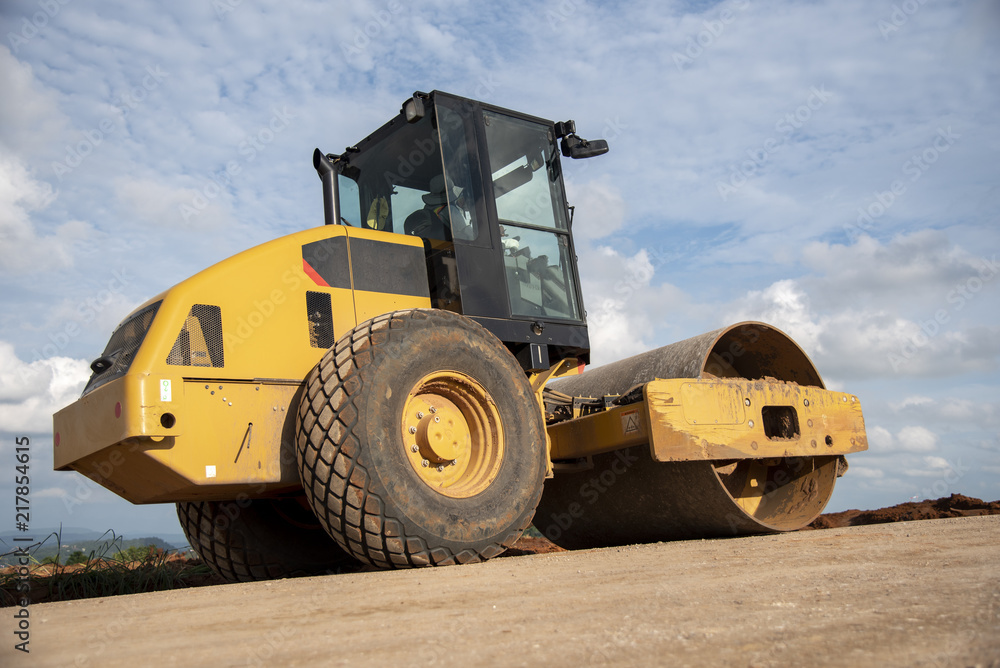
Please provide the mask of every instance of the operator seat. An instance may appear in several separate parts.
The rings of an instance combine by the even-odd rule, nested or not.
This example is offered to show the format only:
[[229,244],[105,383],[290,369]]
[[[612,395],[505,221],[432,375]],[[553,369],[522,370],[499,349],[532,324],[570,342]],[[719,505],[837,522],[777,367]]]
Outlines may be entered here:
[[404,220],[404,233],[421,237],[451,241],[451,227],[448,217],[448,204],[446,192],[446,181],[444,175],[435,175],[430,181],[430,192],[422,196],[424,207],[413,212]]

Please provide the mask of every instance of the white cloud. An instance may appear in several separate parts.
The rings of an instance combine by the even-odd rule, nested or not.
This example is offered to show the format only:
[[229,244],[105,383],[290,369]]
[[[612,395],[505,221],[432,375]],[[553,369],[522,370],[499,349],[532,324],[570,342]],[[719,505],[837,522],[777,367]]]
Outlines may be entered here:
[[918,453],[934,451],[938,445],[938,436],[925,427],[917,425],[911,425],[902,428],[894,435],[884,427],[876,425],[867,428],[870,448],[873,453],[880,454],[891,452],[899,452]]
[[49,235],[39,233],[31,218],[33,213],[43,210],[57,197],[49,184],[35,180],[24,165],[15,156],[0,154],[0,267],[9,272],[37,272],[71,265],[73,261],[72,251],[74,244],[87,238],[91,232],[90,226],[80,221],[70,221],[59,226]]
[[802,262],[814,275],[803,280],[824,307],[863,306],[872,303],[893,303],[900,312],[919,307],[925,317],[933,317],[934,308],[927,309],[928,297],[932,297],[940,308],[951,310],[958,307],[958,300],[967,301],[954,288],[985,271],[992,275],[986,280],[993,280],[1000,269],[991,270],[992,258],[975,255],[956,245],[942,231],[926,229],[896,236],[883,243],[863,233],[853,244],[813,242],[802,251]]
[[891,451],[894,446],[894,437],[888,430],[881,426],[869,426],[867,430],[868,441],[871,449],[878,452]]
[[71,494],[61,487],[49,487],[35,491],[32,491],[32,497],[37,499],[40,498],[54,498],[61,499],[68,496]]
[[925,396],[908,396],[900,402],[894,402],[889,405],[895,410],[899,410],[911,408],[922,410],[926,407],[931,405],[935,402],[932,398]]
[[958,475],[951,463],[942,457],[932,456],[927,456],[923,458],[923,466],[920,468],[911,468],[904,470],[905,474],[912,477],[924,477],[928,478],[932,477],[943,478],[947,476],[958,477]]
[[996,291],[987,292],[992,275],[979,284],[979,294],[948,289],[950,285],[961,287],[985,270],[982,260],[962,251],[936,232],[926,231],[898,237],[883,245],[865,236],[852,246],[813,244],[802,254],[807,267],[824,272],[775,282],[763,290],[751,290],[732,308],[732,318],[762,320],[783,329],[813,357],[822,372],[829,368],[838,380],[884,376],[944,376],[996,368],[1000,354],[1000,328],[992,324],[991,309],[997,304]]
[[32,152],[44,150],[46,145],[52,138],[60,136],[67,121],[58,108],[58,97],[55,92],[39,84],[30,65],[16,58],[6,45],[0,45],[0,88],[4,93],[0,98],[0,144],[17,151]]
[[582,266],[581,271],[585,295],[592,350],[596,353],[592,362],[598,364],[635,354],[649,348],[647,341],[652,332],[646,314],[637,306],[636,291],[648,287],[655,271],[645,250],[640,250],[631,257],[627,257],[610,248],[599,246],[595,248],[578,248]]
[[[889,404],[890,409],[905,419],[910,420],[918,418],[925,424],[940,425],[948,425],[961,432],[978,429],[988,431],[996,428],[1000,421],[1000,401],[985,401],[949,396],[934,398],[920,396],[906,398],[900,402],[893,402]],[[966,393],[981,399],[989,392],[978,388],[967,388]]]
[[876,480],[884,479],[885,475],[882,470],[868,467],[851,465],[850,468],[850,472],[852,475],[867,479]]
[[897,435],[896,440],[898,450],[909,452],[926,452],[936,450],[938,442],[938,436],[925,427],[921,426],[907,426],[900,430]]
[[177,188],[149,179],[122,178],[115,183],[115,191],[121,205],[125,219],[133,221],[143,229],[156,228],[167,230],[179,228],[204,230],[234,225],[227,206],[228,195],[219,184],[207,178],[196,188]]
[[28,363],[22,361],[16,355],[13,346],[4,341],[0,341],[0,420],[6,433],[45,433],[51,430],[52,414],[77,399],[90,375],[89,365],[86,361],[62,357],[53,357]]
[[622,227],[628,214],[628,209],[620,190],[612,185],[598,181],[590,181],[578,183],[567,176],[566,188],[568,201],[576,207],[573,222],[574,240],[578,245],[612,235]]

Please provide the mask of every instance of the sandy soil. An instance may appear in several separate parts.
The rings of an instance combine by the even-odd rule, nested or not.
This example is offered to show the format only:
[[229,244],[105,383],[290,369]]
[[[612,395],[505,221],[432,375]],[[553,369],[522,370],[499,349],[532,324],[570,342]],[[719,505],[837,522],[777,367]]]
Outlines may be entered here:
[[[950,497],[906,503],[875,510],[851,510],[819,516],[807,529],[823,529],[903,521],[1000,514],[1000,500],[990,502],[953,493]],[[192,551],[181,554],[160,555],[164,561],[162,567],[171,570],[175,574],[168,584],[165,578],[151,579],[147,591],[226,584],[226,580],[213,572],[209,572],[197,556],[191,557]],[[61,566],[41,565],[32,569],[35,576],[29,599],[34,603],[76,599],[80,597],[79,588],[61,594],[48,578],[54,574],[64,574],[85,569],[84,565]],[[566,551],[542,537],[531,537],[526,535],[498,558]],[[0,608],[13,605],[22,595],[16,591],[16,583],[7,582],[0,589]],[[90,592],[91,597],[116,595],[116,592]],[[370,572],[378,569],[359,565],[358,571]],[[10,568],[0,570],[0,575],[11,573],[17,569]],[[131,566],[140,568],[144,565],[137,562]]]
[[366,573],[209,587],[31,606],[31,655],[13,653],[9,627],[4,629],[0,666],[275,665],[496,665],[665,664],[699,666],[1000,666],[1000,516],[985,516],[849,527],[748,538],[680,542],[574,552],[555,552],[498,559],[482,564],[435,569]]

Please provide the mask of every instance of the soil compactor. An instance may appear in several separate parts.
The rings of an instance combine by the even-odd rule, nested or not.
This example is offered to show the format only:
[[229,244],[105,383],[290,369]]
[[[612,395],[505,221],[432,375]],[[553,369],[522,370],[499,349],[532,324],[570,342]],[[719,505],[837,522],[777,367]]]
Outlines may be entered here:
[[54,468],[79,472],[135,504],[174,502],[190,543],[225,579],[241,581],[336,571],[363,563],[385,568],[446,565],[487,560],[511,546],[532,523],[555,543],[572,548],[799,529],[821,512],[846,464],[844,455],[868,448],[858,397],[827,390],[807,355],[781,331],[760,322],[738,324],[586,372],[589,342],[560,158],[587,159],[608,151],[606,141],[581,139],[572,121],[550,121],[436,91],[414,94],[390,122],[339,155],[315,151],[312,162],[322,182],[325,224],[268,242],[214,265],[140,305],[116,328],[79,400],[54,415]]

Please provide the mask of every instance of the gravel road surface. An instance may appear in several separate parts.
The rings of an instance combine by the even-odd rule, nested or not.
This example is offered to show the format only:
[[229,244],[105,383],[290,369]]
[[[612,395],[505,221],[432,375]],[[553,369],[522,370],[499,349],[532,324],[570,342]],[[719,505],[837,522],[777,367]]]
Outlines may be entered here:
[[10,618],[6,621],[0,665],[60,666],[419,665],[581,665],[600,664],[703,666],[977,666],[1000,668],[1000,515],[852,527],[747,538],[680,542],[496,559],[485,564],[405,571],[366,573],[208,587],[31,606],[30,655],[14,651]]

